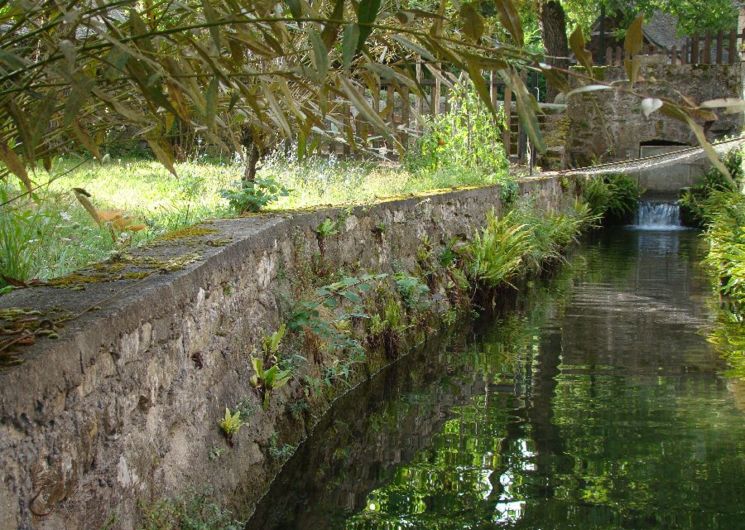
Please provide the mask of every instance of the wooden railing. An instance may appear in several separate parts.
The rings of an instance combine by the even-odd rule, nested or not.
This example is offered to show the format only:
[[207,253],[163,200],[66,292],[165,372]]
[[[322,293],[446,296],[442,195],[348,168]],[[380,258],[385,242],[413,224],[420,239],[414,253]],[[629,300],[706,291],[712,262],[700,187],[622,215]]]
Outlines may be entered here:
[[[687,38],[685,44],[679,49],[675,46],[670,49],[660,48],[650,44],[642,51],[642,55],[665,57],[668,64],[734,64],[741,61],[743,44],[745,44],[745,32],[738,34],[735,29],[727,33],[721,31],[715,34],[699,35]],[[621,46],[609,47],[605,50],[604,64],[611,66],[622,66],[624,59],[628,59]]]

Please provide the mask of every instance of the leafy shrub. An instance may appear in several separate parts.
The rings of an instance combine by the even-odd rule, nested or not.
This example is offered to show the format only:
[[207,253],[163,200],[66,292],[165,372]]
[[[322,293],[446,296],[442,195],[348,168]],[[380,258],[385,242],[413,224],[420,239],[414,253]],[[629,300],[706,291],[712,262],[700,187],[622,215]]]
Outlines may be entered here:
[[699,227],[703,227],[708,224],[707,213],[711,208],[706,204],[710,197],[718,192],[738,192],[744,176],[742,150],[732,150],[724,157],[724,163],[730,172],[733,180],[729,179],[714,167],[706,172],[701,183],[682,191],[679,201],[683,222],[687,225]]
[[517,217],[514,211],[500,218],[493,213],[488,214],[485,228],[475,236],[472,242],[467,248],[468,259],[470,263],[469,270],[472,277],[490,287],[496,287],[503,283],[509,283],[517,274],[527,255],[534,250],[532,238],[532,231],[529,226],[518,222]]
[[485,228],[477,234],[466,248],[467,270],[473,279],[492,288],[511,281],[527,272],[539,272],[544,266],[546,262],[560,258],[562,249],[575,240],[584,227],[597,223],[598,218],[585,203],[576,203],[573,213],[546,215],[538,212],[530,205],[522,205],[498,219],[494,213],[488,214]]
[[429,287],[421,282],[418,278],[399,272],[394,275],[394,280],[398,291],[406,307],[412,309],[420,307],[423,299],[429,292]]
[[319,224],[315,230],[317,237],[321,238],[321,239],[333,236],[339,234],[339,227],[337,222],[329,218],[325,218],[323,222]]
[[253,181],[244,181],[237,190],[221,190],[221,196],[228,200],[229,204],[237,213],[254,212],[258,212],[268,204],[283,196],[287,196],[290,191],[272,178],[258,178]]
[[708,225],[706,236],[710,243],[705,263],[716,276],[718,281],[717,287],[720,294],[732,300],[740,309],[745,307],[745,197],[740,193],[717,191],[712,193],[703,204],[703,215]]
[[607,175],[591,178],[585,185],[583,189],[583,199],[589,206],[590,212],[594,215],[602,217],[606,224],[627,223],[636,210],[641,193],[639,186],[634,180],[627,176],[618,174],[619,175]]
[[267,369],[264,369],[264,361],[260,358],[252,357],[251,362],[255,373],[251,377],[251,384],[256,388],[261,390],[264,410],[268,408],[270,393],[274,390],[282,387],[289,382],[293,374],[291,370],[281,369],[277,363]]
[[480,99],[474,87],[469,82],[455,85],[451,94],[451,106],[450,110],[435,117],[426,118],[425,131],[407,157],[405,162],[410,171],[430,173],[442,171],[475,172],[483,176],[485,182],[494,183],[508,175],[508,162],[502,143],[502,133],[504,129],[504,117],[501,112],[495,117]]
[[278,435],[275,431],[270,437],[269,442],[269,454],[272,459],[273,460],[282,464],[286,462],[295,453],[297,446],[290,444],[284,444],[280,445],[278,439]]

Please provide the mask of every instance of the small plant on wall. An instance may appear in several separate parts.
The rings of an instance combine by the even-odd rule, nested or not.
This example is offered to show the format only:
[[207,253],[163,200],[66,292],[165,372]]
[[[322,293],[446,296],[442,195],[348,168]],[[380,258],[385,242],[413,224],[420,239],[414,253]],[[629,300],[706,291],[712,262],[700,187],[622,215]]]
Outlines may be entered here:
[[[251,362],[255,373],[251,377],[251,384],[258,389],[261,395],[264,409],[268,408],[270,395],[273,390],[280,388],[289,382],[293,374],[292,369],[281,369],[278,363],[278,354],[281,343],[287,332],[287,326],[283,323],[275,332],[263,338],[262,343],[262,357],[252,357]],[[270,364],[270,368],[266,368],[266,363]]]
[[280,388],[287,384],[292,377],[292,370],[283,370],[276,364],[267,369],[264,368],[264,363],[263,359],[253,357],[251,360],[252,366],[255,372],[251,379],[251,384],[258,389],[262,397],[263,409],[268,409],[270,395],[272,391]]
[[242,420],[240,411],[231,412],[231,410],[227,407],[226,407],[224,416],[218,423],[230,446],[233,446],[233,438],[244,424],[243,420]]

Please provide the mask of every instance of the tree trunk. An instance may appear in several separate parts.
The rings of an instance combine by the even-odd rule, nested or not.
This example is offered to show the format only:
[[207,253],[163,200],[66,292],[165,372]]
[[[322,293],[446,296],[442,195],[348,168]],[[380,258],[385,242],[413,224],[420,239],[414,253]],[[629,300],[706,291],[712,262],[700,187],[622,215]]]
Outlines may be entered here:
[[[541,3],[540,8],[540,28],[546,55],[546,63],[550,65],[565,69],[568,68],[569,63],[568,59],[569,53],[567,34],[566,19],[565,14],[560,2],[556,0],[549,0]],[[549,84],[547,87],[547,101],[553,102],[556,96],[559,92],[558,88]]]
[[248,153],[247,162],[243,178],[244,184],[255,181],[257,169],[257,164],[261,156],[260,151],[256,144],[252,143],[250,146],[246,147]]
[[255,181],[257,169],[257,164],[261,157],[261,152],[250,129],[246,128],[243,132],[241,142],[246,152],[246,165],[243,177],[243,184],[244,186]]

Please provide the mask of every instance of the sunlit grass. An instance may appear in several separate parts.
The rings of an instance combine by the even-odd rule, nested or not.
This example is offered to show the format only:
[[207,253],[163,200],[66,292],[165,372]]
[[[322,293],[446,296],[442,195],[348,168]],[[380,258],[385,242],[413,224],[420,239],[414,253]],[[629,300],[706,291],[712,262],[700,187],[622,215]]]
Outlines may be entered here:
[[[102,260],[122,247],[106,230],[99,228],[74,197],[73,188],[83,188],[88,192],[95,207],[100,210],[121,210],[147,225],[147,229],[133,235],[127,246],[141,245],[165,233],[209,219],[235,216],[219,191],[238,186],[244,168],[235,162],[208,160],[176,164],[178,179],[157,162],[138,159],[113,159],[101,164],[70,159],[56,161],[51,174],[38,169],[33,180],[41,186],[35,201],[26,198],[14,201],[3,209],[0,267],[7,276],[21,280],[44,279],[60,276],[93,262]],[[268,206],[268,211],[370,203],[388,198],[448,188],[493,184],[495,180],[472,171],[448,169],[412,173],[400,166],[366,161],[344,161],[334,158],[310,158],[301,162],[284,156],[273,156],[265,161],[259,172],[261,178],[271,177],[292,191]],[[0,190],[7,198],[19,193],[15,186],[6,183]]]

